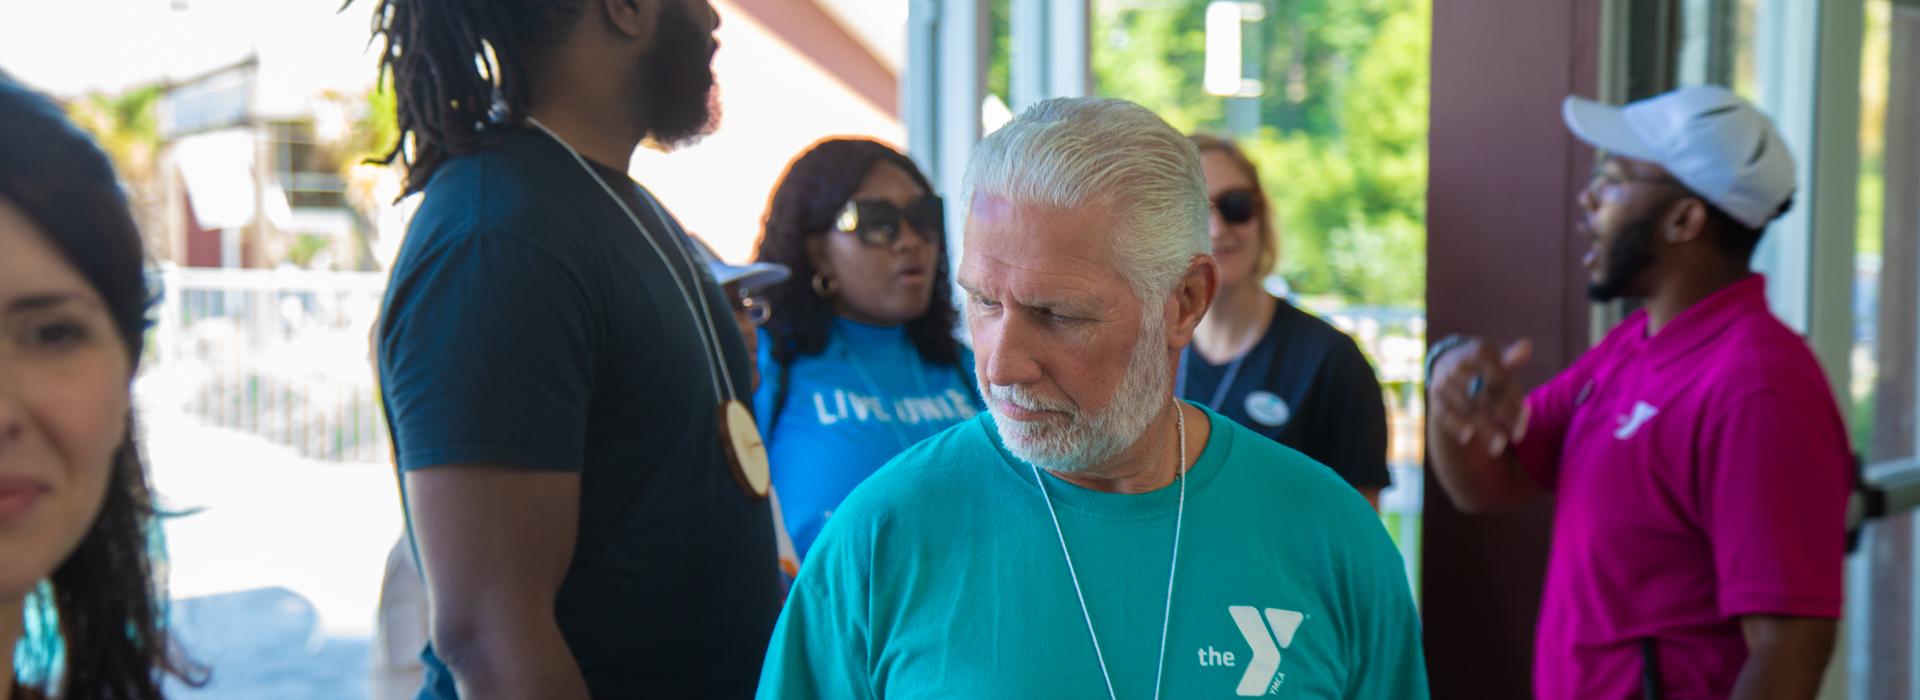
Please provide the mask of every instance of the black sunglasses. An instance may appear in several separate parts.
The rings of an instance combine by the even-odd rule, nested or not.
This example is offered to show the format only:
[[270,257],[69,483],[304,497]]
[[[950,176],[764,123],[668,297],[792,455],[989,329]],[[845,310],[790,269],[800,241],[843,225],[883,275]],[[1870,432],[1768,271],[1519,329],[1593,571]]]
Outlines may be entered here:
[[1238,189],[1225,192],[1213,199],[1212,206],[1219,214],[1224,222],[1230,225],[1240,225],[1253,220],[1257,210],[1257,203],[1254,193],[1248,190]]
[[874,247],[891,247],[900,236],[902,219],[909,224],[928,242],[936,245],[940,243],[944,228],[944,203],[938,195],[927,195],[914,200],[902,208],[883,200],[852,200],[845,205],[836,218],[834,226],[835,230],[854,234],[863,245]]

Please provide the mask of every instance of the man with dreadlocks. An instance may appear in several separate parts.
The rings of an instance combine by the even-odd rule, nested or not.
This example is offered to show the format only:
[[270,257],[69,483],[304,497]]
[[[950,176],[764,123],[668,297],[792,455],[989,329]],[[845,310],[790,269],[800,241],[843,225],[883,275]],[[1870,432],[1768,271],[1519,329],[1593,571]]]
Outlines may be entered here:
[[642,142],[670,150],[711,130],[716,14],[706,0],[376,0],[374,38],[384,40],[382,67],[394,80],[401,139],[387,158],[407,165],[407,191],[425,193],[391,276],[378,342],[380,374],[411,536],[428,588],[430,628],[421,698],[750,697],[781,598],[763,452],[742,398],[750,396],[749,360],[725,299],[674,219],[624,171]]

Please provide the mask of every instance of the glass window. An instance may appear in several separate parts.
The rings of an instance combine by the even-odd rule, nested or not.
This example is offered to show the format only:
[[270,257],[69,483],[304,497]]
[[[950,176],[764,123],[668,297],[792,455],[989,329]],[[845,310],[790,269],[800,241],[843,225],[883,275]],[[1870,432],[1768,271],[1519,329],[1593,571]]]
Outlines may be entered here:
[[[1277,262],[1264,282],[1268,290],[1318,314],[1355,337],[1377,370],[1389,409],[1390,458],[1395,486],[1382,494],[1383,517],[1409,563],[1409,575],[1417,573],[1423,452],[1421,367],[1424,349],[1425,221],[1431,4],[1424,0],[1349,2],[1162,0],[1092,0],[1090,57],[1096,94],[1128,99],[1148,106],[1178,129],[1234,137],[1257,167],[1281,240]],[[1216,94],[1234,81],[1208,77],[1209,62],[1241,66],[1241,90],[1234,96]]]
[[1911,172],[1904,173],[1908,187],[1888,189],[1888,130],[1905,128],[1912,139],[1912,105],[1901,106],[1909,121],[1896,125],[1889,103],[1890,86],[1891,3],[1887,0],[1867,2],[1866,36],[1863,45],[1858,229],[1856,235],[1855,339],[1849,422],[1856,436],[1855,447],[1872,463],[1913,456],[1916,443],[1914,432],[1916,328],[1915,267],[1911,230],[1904,229],[1897,211],[1912,204]]
[[[1907,69],[1920,54],[1920,8],[1879,0],[1868,0],[1862,47],[1859,206],[1855,259],[1854,326],[1848,416],[1856,450],[1864,457],[1871,475],[1914,455],[1920,439],[1915,430],[1916,396],[1920,341],[1920,240],[1920,164],[1914,162],[1920,146],[1920,81]],[[1911,697],[1915,689],[1913,655],[1920,642],[1912,616],[1916,607],[1914,582],[1915,524],[1911,514],[1888,517],[1870,527],[1862,558],[1850,572],[1854,575],[1849,623],[1863,627],[1849,638],[1852,697]]]

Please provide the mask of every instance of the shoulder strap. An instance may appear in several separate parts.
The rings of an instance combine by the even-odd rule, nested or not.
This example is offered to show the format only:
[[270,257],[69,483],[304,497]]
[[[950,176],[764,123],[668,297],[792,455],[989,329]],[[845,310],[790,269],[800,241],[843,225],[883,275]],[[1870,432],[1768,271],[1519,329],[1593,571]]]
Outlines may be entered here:
[[788,397],[788,377],[791,365],[791,359],[780,359],[776,357],[777,370],[774,377],[774,399],[768,419],[768,424],[765,429],[763,439],[770,439],[774,433]]
[[1651,637],[1641,639],[1639,644],[1642,660],[1642,695],[1647,700],[1658,700],[1662,697],[1661,686],[1661,675],[1658,662],[1655,640]]

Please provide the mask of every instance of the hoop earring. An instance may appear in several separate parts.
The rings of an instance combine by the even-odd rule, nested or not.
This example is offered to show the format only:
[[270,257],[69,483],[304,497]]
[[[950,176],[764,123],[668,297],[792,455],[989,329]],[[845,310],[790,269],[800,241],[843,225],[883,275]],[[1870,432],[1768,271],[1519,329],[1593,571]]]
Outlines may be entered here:
[[839,288],[837,280],[822,273],[816,272],[811,279],[811,286],[816,295],[824,299],[829,299],[836,295]]

